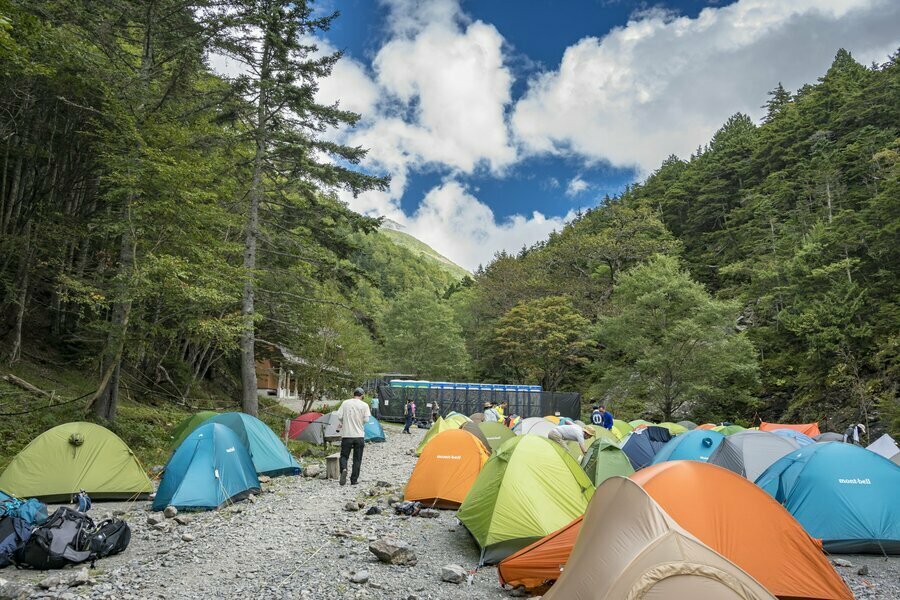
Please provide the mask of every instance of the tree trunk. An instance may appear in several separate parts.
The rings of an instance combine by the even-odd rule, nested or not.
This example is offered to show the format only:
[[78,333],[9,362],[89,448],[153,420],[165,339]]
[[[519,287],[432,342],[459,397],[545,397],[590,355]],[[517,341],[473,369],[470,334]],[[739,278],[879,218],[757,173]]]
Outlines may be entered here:
[[267,101],[270,76],[269,64],[270,44],[268,35],[264,35],[259,85],[259,91],[255,140],[256,144],[250,193],[250,203],[245,230],[245,246],[244,261],[245,277],[242,301],[243,331],[241,337],[242,411],[255,417],[258,413],[258,402],[257,381],[255,367],[255,350],[254,295],[257,242],[259,230],[259,207],[263,192],[263,175],[264,161],[267,143]]
[[10,337],[10,346],[6,354],[7,363],[11,364],[18,362],[21,358],[23,323],[29,287],[29,277],[33,253],[33,247],[31,243],[31,222],[29,221],[25,229],[25,247],[21,256],[18,287],[15,302],[15,310],[12,331]]

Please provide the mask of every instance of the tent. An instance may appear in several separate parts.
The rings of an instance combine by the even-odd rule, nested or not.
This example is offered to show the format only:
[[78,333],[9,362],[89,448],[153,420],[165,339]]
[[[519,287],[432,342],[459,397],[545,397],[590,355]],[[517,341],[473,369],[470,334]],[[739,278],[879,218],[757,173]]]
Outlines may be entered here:
[[0,489],[20,498],[37,498],[47,502],[70,502],[72,495],[83,489],[94,499],[126,499],[143,498],[153,492],[153,486],[140,463],[127,445],[115,434],[102,426],[86,422],[72,422],[55,427],[39,435],[14,457],[0,477]]
[[571,424],[575,422],[570,418],[563,416],[552,415],[548,415],[543,418],[549,421],[555,425],[560,425]]
[[364,438],[365,442],[385,442],[386,440],[385,434],[383,428],[380,423],[375,417],[370,415],[370,416],[364,426]]
[[[600,439],[604,439],[619,446],[620,441],[616,434],[609,430],[604,428],[600,426],[591,426],[594,431],[594,435],[593,440]],[[590,443],[591,439],[588,439],[588,443]],[[584,428],[585,426],[581,426]]]
[[629,425],[634,429],[640,426],[646,426],[655,425],[654,423],[641,419],[637,419],[635,420],[629,421]]
[[9,495],[0,490],[0,502],[3,502],[12,498],[13,497]]
[[221,423],[209,422],[191,432],[173,454],[166,466],[164,475],[152,505],[153,509],[159,511],[171,504],[179,509],[215,509],[244,498],[260,491],[260,484],[250,455],[237,434],[229,427]]
[[405,490],[404,500],[418,501],[442,508],[456,508],[462,503],[488,458],[489,452],[480,440],[464,429],[450,429],[437,434],[424,449],[417,462]]
[[599,437],[591,443],[581,462],[582,467],[594,485],[598,485],[611,476],[627,476],[634,472],[632,465],[617,443]]
[[746,430],[746,428],[738,425],[731,424],[729,425],[719,425],[712,428],[712,430],[720,433],[726,436],[729,436]]
[[[774,600],[774,596],[740,568],[707,546],[675,522],[640,486],[626,478],[611,478],[601,485],[585,516],[582,530],[559,580],[543,597],[547,600],[600,600],[673,598],[678,599],[715,598],[719,600]],[[616,529],[615,542],[610,541],[609,531],[612,526]]]
[[778,436],[770,432],[754,431],[745,431],[727,437],[712,454],[708,462],[725,468],[743,476],[751,481],[755,481],[762,472],[780,458],[799,448],[799,444],[794,439]]
[[706,424],[699,425],[698,424],[697,429],[704,430],[710,430],[714,429],[718,425],[710,423],[706,423]]
[[655,465],[662,462],[678,460],[689,460],[707,462],[711,454],[726,437],[722,434],[714,431],[694,430],[687,433],[674,437],[657,452],[651,463]]
[[200,411],[181,421],[172,431],[172,441],[169,448],[173,450],[178,447],[187,435],[208,419],[219,414],[215,411]]
[[233,430],[242,444],[246,447],[251,457],[257,473],[271,476],[282,475],[298,475],[302,469],[283,443],[268,426],[258,419],[245,413],[230,412],[220,414],[207,420],[207,423],[218,423],[226,426]]
[[426,433],[418,445],[415,453],[420,456],[424,448],[435,436],[444,431],[456,429],[459,429],[463,423],[457,423],[446,420],[439,416]]
[[491,422],[487,423],[480,423],[477,427],[487,443],[490,451],[497,451],[502,444],[507,440],[515,437],[515,433],[501,423],[497,422]]
[[866,449],[895,462],[896,463],[900,464],[900,449],[894,439],[889,434],[884,434],[868,446],[867,445]]
[[469,417],[458,413],[447,415],[447,417],[443,419],[446,422],[457,428],[470,421]]
[[310,425],[323,416],[322,413],[316,412],[310,412],[299,415],[290,422],[288,435],[289,439],[296,440]]
[[825,432],[813,437],[814,441],[819,442],[828,442],[832,441],[843,442],[844,438],[843,434],[832,432]]
[[667,429],[655,426],[646,426],[631,432],[622,445],[622,450],[628,457],[634,469],[637,470],[651,463],[656,454],[672,437]]
[[698,425],[691,421],[685,420],[683,421],[679,421],[677,424],[683,427],[688,430],[692,430],[697,429]]
[[[469,433],[477,438],[482,444],[485,449],[489,452],[491,451],[491,447],[490,443],[487,439],[479,426],[479,424],[471,421],[462,425],[460,429]],[[499,425],[505,429],[505,426]],[[491,423],[496,425],[498,423]]]
[[484,414],[480,412],[476,413],[474,413],[469,416],[470,420],[477,423],[480,423],[484,421]]
[[554,429],[557,425],[543,418],[537,417],[531,417],[522,420],[515,430],[516,435],[533,434],[544,437],[548,437],[550,431]]
[[535,435],[522,435],[509,440],[488,460],[459,509],[457,517],[473,536],[482,550],[482,564],[493,564],[519,549],[554,531],[583,513],[594,491],[594,486],[576,461],[558,444]]
[[318,445],[337,440],[341,438],[340,429],[340,422],[335,412],[331,412],[323,415],[305,427],[294,439],[297,441],[302,441]]
[[832,553],[857,553],[900,554],[900,473],[900,466],[866,449],[851,444],[828,442],[803,447],[780,459],[772,465],[756,480],[756,484],[782,504],[800,523],[811,536],[822,540],[824,549]]
[[611,431],[617,436],[619,440],[624,439],[634,428],[628,423],[624,421],[617,419],[613,419],[613,426]]
[[680,435],[686,433],[688,429],[676,423],[670,422],[663,422],[657,425],[669,430],[669,431],[673,436]]
[[[667,514],[692,535],[743,569],[774,594],[782,598],[809,599],[852,600],[852,594],[822,552],[820,544],[809,536],[790,514],[754,484],[729,471],[695,461],[673,461],[649,467],[631,476],[631,480],[640,485]],[[533,585],[558,577],[559,565],[565,565],[582,527],[582,519],[578,520],[502,562],[498,567],[502,578],[509,583]],[[520,580],[508,581],[510,562],[518,577],[528,577],[527,583]],[[599,502],[604,488],[600,486],[595,494]]]
[[777,429],[792,429],[813,438],[821,433],[817,422],[802,424],[786,424],[772,423],[761,421],[759,428],[762,431],[773,431]]
[[783,437],[788,437],[794,439],[801,447],[804,446],[815,443],[815,440],[807,435],[792,429],[775,429],[770,432]]

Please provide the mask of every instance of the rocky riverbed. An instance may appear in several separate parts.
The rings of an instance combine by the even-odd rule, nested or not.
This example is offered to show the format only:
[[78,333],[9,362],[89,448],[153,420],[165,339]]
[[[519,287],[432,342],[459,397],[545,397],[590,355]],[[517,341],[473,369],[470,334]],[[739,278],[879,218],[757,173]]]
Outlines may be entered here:
[[[0,569],[1,598],[118,599],[206,600],[216,598],[332,599],[336,598],[409,599],[502,599],[518,593],[500,588],[494,567],[477,569],[478,548],[451,511],[440,511],[432,518],[395,516],[387,503],[400,495],[416,461],[412,451],[425,432],[417,429],[413,435],[402,435],[399,428],[387,425],[388,443],[366,445],[361,485],[340,487],[336,481],[304,477],[276,477],[264,483],[264,492],[252,499],[215,512],[180,514],[170,518],[149,511],[149,503],[96,503],[91,514],[98,520],[105,512],[123,511],[134,533],[130,547],[122,554],[97,561],[94,569],[79,567],[46,573]],[[836,562],[846,561],[850,566],[836,566],[858,598],[884,600],[900,598],[900,557],[842,556]],[[397,565],[381,562],[370,550],[370,545],[387,537],[399,542]],[[305,464],[321,464],[316,460],[305,460]],[[446,569],[452,564],[462,569]]]

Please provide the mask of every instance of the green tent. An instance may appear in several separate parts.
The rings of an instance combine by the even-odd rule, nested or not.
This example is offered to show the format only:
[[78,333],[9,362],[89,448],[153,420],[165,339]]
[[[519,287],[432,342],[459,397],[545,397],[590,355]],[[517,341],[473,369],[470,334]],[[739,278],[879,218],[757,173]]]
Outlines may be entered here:
[[616,435],[619,440],[624,439],[634,428],[627,422],[618,419],[614,419],[613,422],[612,432]]
[[583,514],[594,491],[594,487],[580,465],[558,444],[538,435],[520,435],[505,442],[483,467],[457,513],[457,517],[474,537],[482,550],[482,564],[494,564],[527,545],[566,525]]
[[509,428],[498,422],[481,422],[478,427],[490,446],[491,451],[496,452],[502,444],[509,439],[516,437],[515,433]]
[[38,436],[13,459],[0,477],[0,488],[15,496],[23,498],[35,497],[47,502],[70,502],[72,495],[83,489],[94,499],[127,499],[145,497],[154,491],[153,486],[135,455],[119,437],[104,427],[88,422],[72,422],[55,427]]
[[642,425],[647,426],[655,425],[654,423],[641,419],[635,419],[637,420],[633,420],[628,423],[632,428],[636,428]]
[[591,426],[594,431],[594,437],[590,444],[597,440],[603,439],[609,441],[613,443],[618,443],[619,439],[616,434],[612,431],[600,426]]
[[181,421],[172,431],[172,441],[169,446],[173,450],[178,447],[181,443],[192,431],[198,427],[208,419],[220,414],[214,411],[201,411]]
[[628,458],[617,443],[604,439],[597,439],[592,442],[582,460],[581,465],[596,487],[608,478],[614,476],[630,476],[634,470]]
[[688,429],[685,427],[676,423],[670,422],[663,422],[658,424],[658,426],[666,428],[673,436],[682,434],[687,433]]
[[444,420],[448,423],[452,424],[459,429],[462,425],[472,420],[470,418],[464,415],[458,413],[454,413],[456,414],[448,415]]
[[438,418],[427,432],[417,447],[416,454],[420,455],[426,444],[438,434],[444,431],[452,429],[459,429],[463,423],[452,422],[439,416]]
[[713,431],[716,431],[726,436],[741,432],[747,429],[743,427],[738,425],[731,424],[733,425],[723,425],[717,426],[712,428]]

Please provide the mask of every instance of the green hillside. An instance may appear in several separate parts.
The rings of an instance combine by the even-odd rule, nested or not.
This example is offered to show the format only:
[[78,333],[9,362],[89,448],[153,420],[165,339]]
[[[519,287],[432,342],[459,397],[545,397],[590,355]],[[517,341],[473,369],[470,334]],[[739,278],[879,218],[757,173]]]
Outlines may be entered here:
[[428,245],[414,237],[404,232],[382,227],[380,231],[396,244],[407,249],[431,262],[436,264],[456,279],[461,280],[467,276],[471,276],[470,272],[456,264],[436,251]]

